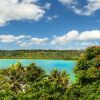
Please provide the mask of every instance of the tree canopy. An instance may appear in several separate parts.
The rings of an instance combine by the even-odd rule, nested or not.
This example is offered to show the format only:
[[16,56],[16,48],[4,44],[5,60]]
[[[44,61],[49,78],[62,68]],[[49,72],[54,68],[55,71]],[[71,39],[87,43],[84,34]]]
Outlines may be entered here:
[[69,75],[64,71],[61,72],[57,70],[53,70],[49,75],[45,73],[45,71],[33,63],[28,66],[23,66],[19,63],[17,63],[13,65],[7,69],[1,69],[0,72],[0,100],[100,100],[100,48],[94,46],[86,49],[80,56],[78,60],[74,70],[76,77],[76,82],[72,83],[69,82]]

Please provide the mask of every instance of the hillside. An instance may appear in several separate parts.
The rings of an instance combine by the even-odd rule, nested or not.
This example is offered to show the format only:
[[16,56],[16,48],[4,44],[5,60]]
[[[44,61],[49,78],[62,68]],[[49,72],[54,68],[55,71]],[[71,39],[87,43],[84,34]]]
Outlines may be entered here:
[[57,59],[70,60],[74,60],[78,59],[78,58],[80,54],[80,53],[84,52],[80,50],[0,50],[0,58],[3,59],[7,59],[5,58],[10,59]]

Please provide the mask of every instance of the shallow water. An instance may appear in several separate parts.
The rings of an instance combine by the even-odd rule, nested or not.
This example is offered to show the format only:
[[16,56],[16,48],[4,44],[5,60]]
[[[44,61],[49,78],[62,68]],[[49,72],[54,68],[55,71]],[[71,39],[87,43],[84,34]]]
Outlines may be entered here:
[[15,62],[19,62],[23,64],[22,65],[26,66],[34,62],[36,65],[44,69],[46,72],[47,73],[49,74],[51,70],[52,71],[54,69],[58,69],[59,71],[63,71],[64,70],[70,75],[71,81],[74,81],[75,80],[75,76],[73,71],[76,61],[70,60],[39,60],[25,59],[0,59],[0,69],[4,69],[10,67],[11,65],[17,63]]

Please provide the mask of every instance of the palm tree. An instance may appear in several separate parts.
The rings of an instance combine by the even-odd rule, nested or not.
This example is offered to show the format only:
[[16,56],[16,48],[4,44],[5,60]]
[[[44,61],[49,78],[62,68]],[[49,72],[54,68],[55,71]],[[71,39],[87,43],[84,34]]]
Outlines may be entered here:
[[52,82],[54,82],[63,86],[67,87],[68,83],[68,80],[69,78],[66,72],[67,71],[59,72],[59,71],[55,69],[55,70],[52,71],[51,74],[48,79]]

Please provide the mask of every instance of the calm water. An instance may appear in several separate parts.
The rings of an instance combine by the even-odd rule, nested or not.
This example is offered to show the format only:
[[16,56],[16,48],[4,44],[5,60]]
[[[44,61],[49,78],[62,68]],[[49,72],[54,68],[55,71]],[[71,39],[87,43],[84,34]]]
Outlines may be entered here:
[[37,66],[39,66],[44,69],[47,73],[51,73],[49,72],[54,69],[58,69],[60,71],[66,70],[69,75],[70,75],[71,81],[74,81],[75,80],[75,76],[73,70],[76,62],[71,60],[66,60],[68,61],[64,60],[38,60],[24,59],[0,59],[0,68],[2,68],[0,69],[7,68],[13,64],[15,64],[17,62],[21,62],[22,64],[22,65],[26,66],[34,62]]

